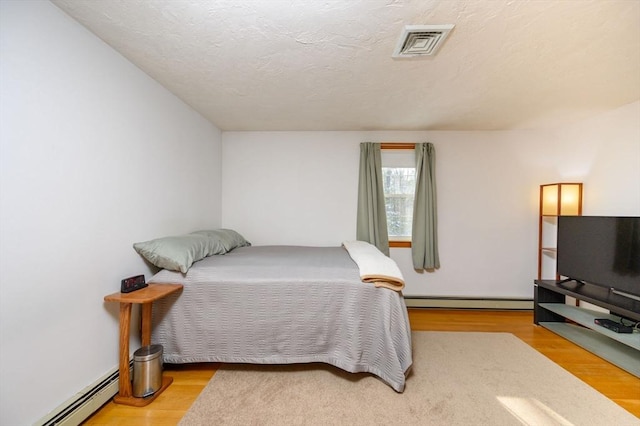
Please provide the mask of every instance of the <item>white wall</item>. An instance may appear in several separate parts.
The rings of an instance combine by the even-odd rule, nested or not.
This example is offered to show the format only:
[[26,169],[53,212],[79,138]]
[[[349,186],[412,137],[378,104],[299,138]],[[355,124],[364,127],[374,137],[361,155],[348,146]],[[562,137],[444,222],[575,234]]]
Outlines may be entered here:
[[435,296],[513,298],[532,298],[532,280],[536,277],[538,193],[540,184],[562,181],[585,181],[585,214],[640,215],[640,125],[639,102],[583,122],[554,131],[446,132],[224,132],[223,137],[223,226],[237,229],[256,245],[273,244],[338,245],[344,240],[355,238],[359,143],[363,141],[429,141],[435,144],[438,197],[439,241],[441,268],[433,273],[417,273],[412,269],[409,249],[391,249],[391,256],[399,263],[407,282],[405,296]]
[[225,132],[222,137],[223,143],[222,157],[223,161],[223,225],[237,230],[255,245],[273,244],[324,245],[337,245],[347,235],[355,234],[355,218],[357,191],[359,145],[350,141],[358,136],[342,132]]
[[[578,177],[583,176],[584,188],[584,215],[595,215],[640,216],[640,101],[606,113],[580,123],[563,128],[557,133],[558,140],[564,142],[567,161],[564,170],[573,170]],[[572,162],[571,157],[579,159]]]
[[143,273],[150,278],[150,270],[132,248],[132,242],[209,227],[220,227],[221,167],[220,160],[221,132],[48,1],[4,1],[0,2],[0,396],[0,425],[30,425],[118,364],[118,305],[103,302],[103,296],[118,291],[121,278]]

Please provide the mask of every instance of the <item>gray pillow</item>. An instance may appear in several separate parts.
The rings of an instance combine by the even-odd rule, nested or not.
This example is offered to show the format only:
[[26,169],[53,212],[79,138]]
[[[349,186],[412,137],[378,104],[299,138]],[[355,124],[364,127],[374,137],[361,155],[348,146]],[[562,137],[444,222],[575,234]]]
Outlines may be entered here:
[[166,269],[186,273],[193,263],[213,254],[223,254],[226,252],[224,246],[219,242],[204,235],[194,234],[187,234],[189,235],[164,237],[144,242],[135,243],[133,247],[136,251],[155,266]]
[[226,252],[228,252],[238,247],[251,246],[251,243],[246,240],[243,236],[234,230],[226,229],[218,229],[216,230],[205,230],[194,232],[194,234],[206,236],[218,244],[221,244],[224,248]]

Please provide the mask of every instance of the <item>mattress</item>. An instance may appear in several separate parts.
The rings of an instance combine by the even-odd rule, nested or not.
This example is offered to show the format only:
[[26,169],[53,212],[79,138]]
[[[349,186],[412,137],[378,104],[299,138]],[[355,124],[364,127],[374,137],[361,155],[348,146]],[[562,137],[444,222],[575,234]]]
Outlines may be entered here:
[[266,364],[327,363],[349,372],[367,372],[377,376],[398,392],[404,391],[406,373],[412,364],[411,335],[406,306],[401,293],[362,282],[357,267],[343,247],[262,246],[239,247],[224,255],[211,256],[195,263],[186,274],[164,270],[153,276],[150,282],[184,284],[184,290],[154,303],[152,341],[163,346],[164,362],[171,363],[215,362]]

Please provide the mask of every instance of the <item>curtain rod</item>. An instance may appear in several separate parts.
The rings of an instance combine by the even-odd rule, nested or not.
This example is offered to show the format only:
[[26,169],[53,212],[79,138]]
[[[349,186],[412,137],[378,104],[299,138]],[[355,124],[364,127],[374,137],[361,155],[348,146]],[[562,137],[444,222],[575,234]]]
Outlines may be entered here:
[[395,149],[404,150],[415,149],[415,143],[403,142],[396,143],[392,142],[382,142],[381,145],[381,149]]

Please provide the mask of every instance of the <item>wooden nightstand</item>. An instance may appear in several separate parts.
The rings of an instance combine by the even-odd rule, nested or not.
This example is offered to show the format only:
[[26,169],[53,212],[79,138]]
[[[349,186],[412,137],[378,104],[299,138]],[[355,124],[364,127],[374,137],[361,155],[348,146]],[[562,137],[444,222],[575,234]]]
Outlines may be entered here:
[[173,377],[163,377],[161,388],[152,395],[146,398],[134,397],[132,393],[132,387],[129,366],[129,347],[131,310],[133,304],[141,304],[141,342],[143,347],[150,344],[151,335],[152,303],[168,295],[182,290],[183,284],[150,284],[146,287],[130,293],[115,293],[104,297],[105,302],[120,302],[120,316],[119,320],[120,328],[119,384],[119,393],[114,398],[114,403],[141,407],[149,404],[172,383]]

